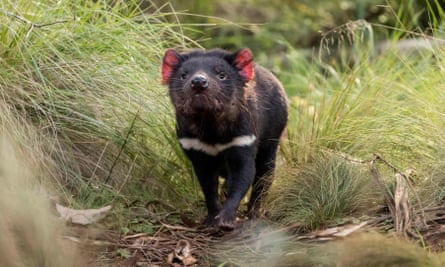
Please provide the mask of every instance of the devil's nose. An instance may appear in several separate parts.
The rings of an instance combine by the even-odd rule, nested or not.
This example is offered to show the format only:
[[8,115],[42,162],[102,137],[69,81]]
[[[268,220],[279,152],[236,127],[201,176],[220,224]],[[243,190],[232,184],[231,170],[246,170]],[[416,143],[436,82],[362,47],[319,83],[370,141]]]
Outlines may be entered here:
[[194,89],[207,89],[208,87],[208,81],[206,77],[202,75],[197,75],[193,77],[191,81],[191,87]]

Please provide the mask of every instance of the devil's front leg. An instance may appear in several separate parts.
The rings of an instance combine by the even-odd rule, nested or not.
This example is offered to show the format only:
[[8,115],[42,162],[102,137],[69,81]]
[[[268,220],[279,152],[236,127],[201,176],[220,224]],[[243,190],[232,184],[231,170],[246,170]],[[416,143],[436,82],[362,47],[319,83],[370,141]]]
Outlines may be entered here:
[[215,218],[220,210],[221,206],[218,194],[218,169],[217,159],[214,157],[205,155],[201,155],[192,153],[189,157],[190,158],[196,175],[199,181],[202,190],[204,194],[206,206],[208,211],[206,218],[204,220],[203,224],[207,226],[216,226],[216,220]]
[[216,218],[218,227],[232,229],[235,227],[237,210],[242,199],[244,197],[252,183],[255,175],[255,161],[253,148],[246,147],[248,148],[234,148],[226,155],[227,169],[227,198],[222,208]]

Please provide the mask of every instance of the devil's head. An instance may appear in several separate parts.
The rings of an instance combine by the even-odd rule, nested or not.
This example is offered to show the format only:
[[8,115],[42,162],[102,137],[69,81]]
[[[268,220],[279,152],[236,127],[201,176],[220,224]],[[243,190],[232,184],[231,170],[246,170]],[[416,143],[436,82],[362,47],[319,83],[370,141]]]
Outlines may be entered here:
[[229,112],[243,101],[245,87],[248,82],[252,80],[254,75],[253,58],[249,49],[242,49],[234,53],[218,49],[207,51],[196,50],[188,53],[179,53],[169,48],[165,53],[162,64],[162,81],[169,86],[169,91],[172,102],[175,107],[177,113],[186,116],[206,116],[210,115],[217,116]]

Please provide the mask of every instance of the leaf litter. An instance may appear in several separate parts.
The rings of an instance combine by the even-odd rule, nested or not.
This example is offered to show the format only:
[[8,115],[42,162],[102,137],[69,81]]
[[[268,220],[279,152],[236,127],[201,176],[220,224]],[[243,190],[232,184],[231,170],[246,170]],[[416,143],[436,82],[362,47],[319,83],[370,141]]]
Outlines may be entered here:
[[[106,242],[96,242],[96,246],[106,246],[115,252],[110,258],[110,266],[117,267],[141,266],[145,267],[218,266],[294,266],[277,264],[282,259],[299,253],[303,255],[310,245],[323,244],[347,239],[357,233],[377,232],[388,233],[400,238],[412,240],[426,247],[433,252],[445,251],[445,206],[423,208],[419,198],[407,174],[402,172],[379,155],[374,155],[373,159],[362,163],[369,164],[370,171],[380,188],[385,201],[387,211],[372,217],[357,219],[350,219],[338,224],[306,233],[302,224],[298,223],[291,225],[278,225],[274,222],[263,219],[252,221],[245,219],[238,220],[236,230],[230,231],[208,228],[203,228],[185,213],[179,213],[179,220],[170,220],[166,217],[158,217],[157,221],[153,222],[153,231],[149,233],[128,233],[124,234],[114,233],[109,234]],[[112,206],[109,206],[94,210],[74,210],[58,205],[58,210],[62,217],[69,221],[87,225],[104,217]],[[385,165],[394,171],[395,188],[391,189],[384,184],[378,168],[378,163]],[[410,193],[419,202],[415,205],[410,203]],[[178,213],[171,213],[172,216],[178,217]]]

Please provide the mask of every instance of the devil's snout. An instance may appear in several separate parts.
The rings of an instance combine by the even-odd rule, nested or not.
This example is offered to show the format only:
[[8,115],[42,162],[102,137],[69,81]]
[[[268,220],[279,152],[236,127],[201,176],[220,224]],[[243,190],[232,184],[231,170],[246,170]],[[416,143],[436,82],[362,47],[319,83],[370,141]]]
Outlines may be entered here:
[[208,81],[207,77],[201,74],[198,74],[193,77],[191,81],[191,88],[195,90],[204,90],[208,88]]

